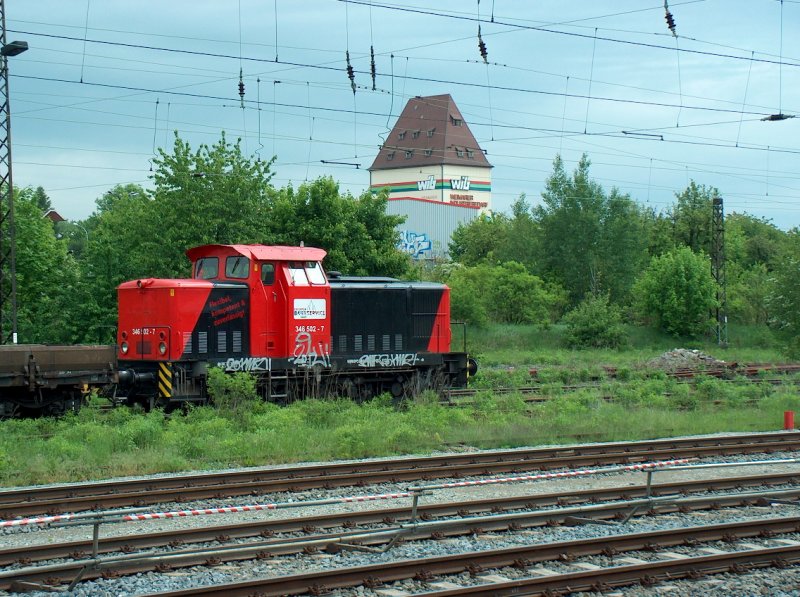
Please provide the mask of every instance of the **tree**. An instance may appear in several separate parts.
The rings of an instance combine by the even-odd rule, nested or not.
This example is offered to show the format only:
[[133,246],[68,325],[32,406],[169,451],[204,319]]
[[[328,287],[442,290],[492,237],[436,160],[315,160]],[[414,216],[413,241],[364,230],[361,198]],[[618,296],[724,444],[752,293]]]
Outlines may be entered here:
[[728,314],[732,319],[743,323],[758,324],[768,323],[769,317],[767,301],[770,292],[770,278],[775,267],[780,265],[783,247],[788,236],[769,222],[746,214],[733,213],[725,218],[725,246]]
[[710,265],[708,257],[701,253],[696,255],[689,247],[680,247],[660,256],[653,258],[649,266],[635,284],[633,291],[638,312],[644,317],[651,320],[657,327],[673,335],[696,337],[708,331],[713,323],[710,314],[716,303],[716,286],[710,271]]
[[20,343],[70,343],[82,338],[82,331],[76,314],[80,306],[75,298],[78,274],[75,262],[67,252],[67,243],[56,238],[52,221],[42,217],[40,198],[34,190],[24,189],[15,193],[15,220],[18,323],[19,339]]
[[770,282],[771,289],[766,301],[770,311],[770,324],[774,327],[787,333],[793,337],[794,351],[800,350],[800,229],[794,228],[788,234],[781,258],[772,274]]
[[495,253],[496,257],[500,263],[511,261],[515,261],[524,265],[529,272],[538,273],[538,256],[540,252],[540,231],[538,223],[533,218],[531,212],[531,206],[523,193],[515,201],[511,207],[512,216],[508,221],[507,231]]
[[88,339],[108,341],[113,338],[116,324],[117,308],[116,288],[121,282],[142,277],[156,277],[159,271],[152,268],[158,259],[162,230],[153,226],[154,216],[152,212],[155,208],[153,199],[144,192],[128,192],[120,187],[116,187],[97,200],[98,209],[86,222],[87,230],[91,231],[86,247],[80,255],[81,287],[83,306],[84,326]]
[[39,186],[33,192],[32,199],[37,206],[41,211],[42,215],[45,213],[52,208],[51,200],[45,191],[43,187]]
[[671,214],[656,213],[651,207],[643,211],[644,225],[644,235],[647,240],[647,252],[650,257],[661,255],[676,247],[674,231],[674,222]]
[[153,177],[155,184],[154,200],[146,215],[141,243],[151,275],[163,277],[185,277],[189,272],[189,265],[184,252],[194,246],[215,243],[226,244],[272,243],[269,222],[272,161],[265,162],[249,159],[242,154],[240,139],[230,145],[223,131],[220,141],[211,146],[203,144],[195,151],[176,134],[172,154],[159,149],[159,157],[154,159],[155,171]]
[[398,234],[395,227],[403,221],[403,216],[390,215],[386,213],[386,192],[375,194],[367,192],[356,198],[349,194],[341,194],[337,183],[331,177],[321,177],[315,181],[303,184],[296,190],[291,185],[276,191],[272,209],[269,219],[269,228],[274,239],[279,243],[296,245],[302,242],[309,246],[318,246],[327,250],[326,269],[342,271],[354,275],[377,275],[400,276],[406,272],[410,264],[410,258],[397,248]]
[[682,193],[676,194],[677,204],[672,211],[672,216],[674,224],[674,235],[676,246],[686,246],[696,253],[703,252],[709,254],[711,250],[713,232],[712,227],[712,204],[713,198],[719,196],[719,191],[715,188],[697,184],[693,180]]
[[544,274],[554,277],[569,293],[571,304],[577,304],[587,293],[610,292],[613,301],[626,301],[633,280],[644,264],[647,245],[643,213],[628,196],[615,190],[607,197],[600,185],[590,179],[589,173],[590,161],[584,153],[571,177],[566,174],[560,155],[554,161],[553,172],[547,180],[542,203],[533,210],[533,217],[538,225],[541,239],[539,260]]
[[461,266],[453,269],[446,281],[451,288],[451,300],[453,317],[477,325],[482,325],[489,321],[500,323],[522,323],[548,325],[559,315],[565,301],[565,294],[559,287],[547,284],[535,275],[529,273],[523,265],[516,262],[507,262],[499,265],[481,264],[474,267]]
[[497,255],[510,232],[510,225],[509,218],[500,212],[491,214],[482,214],[467,224],[460,224],[452,234],[449,246],[449,253],[452,259],[467,266],[474,266],[484,262],[498,263]]

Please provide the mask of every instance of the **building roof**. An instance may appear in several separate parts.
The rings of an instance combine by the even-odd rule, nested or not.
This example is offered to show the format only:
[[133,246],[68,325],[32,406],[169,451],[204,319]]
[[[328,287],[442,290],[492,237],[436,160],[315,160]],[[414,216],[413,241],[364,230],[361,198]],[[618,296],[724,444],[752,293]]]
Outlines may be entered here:
[[55,209],[48,209],[43,215],[43,217],[46,217],[55,223],[66,221],[66,219],[59,214]]
[[416,97],[409,100],[370,168],[370,171],[434,165],[460,165],[492,168],[477,142],[451,96],[445,94],[425,97]]

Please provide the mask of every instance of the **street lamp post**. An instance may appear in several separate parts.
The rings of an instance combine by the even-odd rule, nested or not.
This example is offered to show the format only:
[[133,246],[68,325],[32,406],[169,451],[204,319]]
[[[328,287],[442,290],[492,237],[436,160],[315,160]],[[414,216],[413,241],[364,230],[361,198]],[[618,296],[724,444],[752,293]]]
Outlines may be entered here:
[[14,345],[18,342],[17,319],[16,249],[11,149],[11,121],[8,68],[8,58],[20,54],[29,48],[26,41],[13,41],[6,44],[5,2],[0,0],[0,19],[2,26],[2,34],[0,41],[0,90],[2,105],[0,119],[0,344],[8,343],[9,338]]

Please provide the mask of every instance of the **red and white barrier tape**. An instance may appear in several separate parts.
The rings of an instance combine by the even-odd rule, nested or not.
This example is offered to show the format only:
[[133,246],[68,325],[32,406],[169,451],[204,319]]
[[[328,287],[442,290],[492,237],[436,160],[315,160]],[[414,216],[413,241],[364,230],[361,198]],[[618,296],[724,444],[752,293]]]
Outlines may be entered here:
[[27,518],[4,521],[0,521],[0,528],[4,528],[31,525],[39,525],[48,524],[54,522],[60,522],[72,520],[75,518],[75,514],[62,514],[64,515],[45,516],[33,518]]
[[[118,519],[126,522],[187,517],[209,515],[274,510],[284,507],[294,507],[320,505],[339,503],[353,503],[395,499],[411,497],[425,489],[466,487],[536,480],[576,477],[608,472],[643,471],[688,463],[690,459],[678,459],[665,461],[635,464],[603,469],[584,469],[572,471],[487,479],[483,480],[454,482],[416,488],[416,491],[409,491],[381,494],[352,496],[305,502],[257,504],[249,505],[135,514],[127,514]],[[77,519],[75,514],[60,515],[4,521],[0,521],[0,528],[16,527],[30,525],[40,525]]]
[[579,477],[601,473],[614,472],[643,471],[688,463],[691,459],[677,459],[672,460],[621,466],[603,469],[586,469],[549,473],[544,473],[511,477],[495,478],[473,481],[465,481],[446,483],[436,485],[426,486],[425,489],[462,487],[488,485],[524,481]]

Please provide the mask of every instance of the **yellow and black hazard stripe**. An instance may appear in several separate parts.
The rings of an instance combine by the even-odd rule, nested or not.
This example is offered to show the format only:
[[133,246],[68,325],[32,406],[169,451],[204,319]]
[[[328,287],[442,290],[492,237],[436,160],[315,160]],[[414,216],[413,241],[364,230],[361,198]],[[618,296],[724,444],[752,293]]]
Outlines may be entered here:
[[160,397],[168,399],[172,397],[173,389],[173,378],[172,363],[166,362],[160,362],[158,372],[158,389]]

